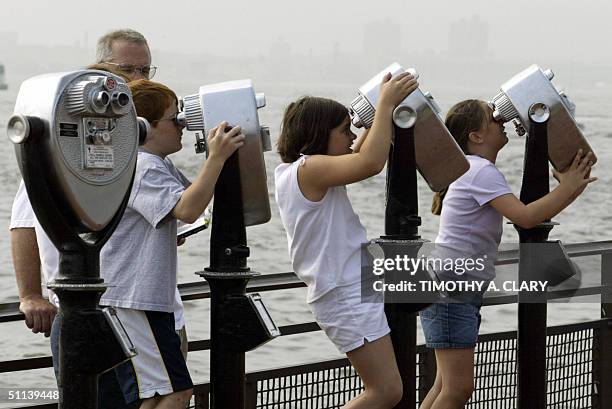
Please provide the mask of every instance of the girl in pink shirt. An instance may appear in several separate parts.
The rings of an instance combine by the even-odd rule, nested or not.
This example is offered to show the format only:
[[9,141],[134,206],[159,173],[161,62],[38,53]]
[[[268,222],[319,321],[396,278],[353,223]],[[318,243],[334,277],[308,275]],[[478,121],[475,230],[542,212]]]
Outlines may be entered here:
[[[508,188],[504,177],[495,166],[498,153],[508,141],[503,125],[493,119],[492,110],[485,101],[467,100],[454,105],[447,114],[445,124],[470,161],[470,170],[449,186],[448,190],[435,195],[431,211],[441,217],[436,245],[446,245],[496,250],[501,238],[503,216],[524,229],[532,228],[556,215],[571,203],[595,178],[590,177],[592,153],[579,151],[570,167],[562,173],[553,171],[555,178],[561,183],[544,197],[527,205],[523,204]],[[421,311],[420,315],[427,346],[435,349],[437,370],[435,382],[422,404],[420,409],[462,409],[472,395],[474,387],[474,353],[480,322],[481,293],[476,298],[464,303],[453,302],[437,303]]]

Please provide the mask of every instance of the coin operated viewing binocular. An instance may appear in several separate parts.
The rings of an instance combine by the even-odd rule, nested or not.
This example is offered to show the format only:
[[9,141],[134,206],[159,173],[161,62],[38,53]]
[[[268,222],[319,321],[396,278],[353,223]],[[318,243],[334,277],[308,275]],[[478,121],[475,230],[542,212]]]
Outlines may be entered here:
[[239,126],[246,138],[244,144],[226,160],[215,187],[210,246],[210,265],[198,274],[208,281],[211,291],[210,323],[211,327],[211,405],[212,409],[241,408],[245,406],[245,353],[281,335],[259,294],[246,294],[247,281],[259,274],[251,270],[246,263],[251,251],[247,245],[246,227],[267,222],[271,216],[263,152],[271,149],[268,127],[259,124],[258,109],[266,105],[264,94],[255,94],[251,80],[247,79],[202,86],[196,94],[185,96],[181,102],[181,111],[176,119],[190,131],[202,131],[202,136],[196,136],[196,153],[207,151],[204,135],[225,121],[232,127]]
[[[557,170],[563,171],[572,163],[578,150],[582,149],[585,154],[593,151],[574,119],[575,105],[563,91],[557,89],[552,82],[554,75],[551,69],[543,70],[538,65],[532,65],[501,85],[501,91],[492,99],[491,104],[494,110],[493,115],[495,121],[512,122],[518,135],[522,136],[529,132],[531,120],[536,123],[547,123],[548,143],[548,156],[551,163]],[[592,160],[594,164],[597,160],[594,154]]]
[[263,152],[271,150],[270,134],[268,127],[260,125],[257,111],[266,105],[265,95],[261,93],[255,93],[251,80],[246,79],[201,86],[197,94],[189,95],[182,98],[182,109],[177,118],[189,131],[202,131],[203,135],[197,138],[196,145],[196,153],[207,151],[205,135],[222,122],[227,121],[230,126],[240,126],[246,138],[245,143],[237,152],[239,165],[244,219],[246,226],[261,224],[268,222],[271,217]]
[[[418,202],[417,169],[433,191],[441,191],[469,169],[469,162],[438,115],[440,111],[432,96],[416,89],[395,108],[392,116],[394,139],[389,151],[387,167],[384,235],[373,242],[381,245],[385,258],[403,255],[413,258],[417,257],[418,251],[425,241],[420,237],[418,229],[421,224]],[[394,297],[392,292],[386,292],[385,297],[385,312],[391,332],[391,337],[400,373],[410,374],[416,365],[416,357],[402,346],[414,344],[413,331],[405,331],[416,325],[416,312],[430,304],[419,301],[406,303]],[[399,64],[393,63],[359,88],[357,97],[350,103],[349,111],[354,127],[372,127],[383,78],[389,73],[394,76],[406,71]],[[411,388],[404,388],[402,399],[396,407],[410,407],[416,398]],[[385,271],[384,278],[385,283],[400,283],[403,279],[401,271]],[[416,76],[416,71],[410,70]]]
[[48,285],[59,297],[61,307],[58,314],[61,319],[60,352],[60,408],[94,408],[97,402],[97,375],[137,354],[135,348],[112,308],[98,308],[99,298],[107,286],[99,275],[99,253],[121,218],[129,196],[135,169],[139,136],[145,138],[151,128],[147,121],[137,117],[129,88],[120,77],[101,71],[83,70],[72,72],[43,75],[28,79],[21,85],[13,114],[8,122],[7,133],[14,145],[18,163],[32,207],[39,222],[60,253],[59,277]]
[[[111,74],[99,71],[89,70],[69,73],[51,74],[31,78],[22,84],[17,99],[13,116],[8,121],[7,129],[10,140],[14,143],[19,167],[23,175],[30,200],[39,220],[56,246],[70,235],[63,231],[55,232],[51,225],[55,224],[56,218],[47,216],[51,207],[60,214],[79,233],[104,230],[120,208],[125,194],[129,190],[135,166],[139,133],[148,133],[149,125],[146,120],[136,117],[129,89],[123,80]],[[33,179],[29,177],[32,156],[41,157],[48,167]],[[52,196],[39,198],[36,189],[30,188],[39,182],[38,177],[43,177],[48,183],[46,188]],[[48,205],[51,198],[54,206]]]
[[[211,241],[211,265],[204,277],[211,282],[211,288],[217,289],[214,272],[231,270],[249,272],[247,266],[233,261],[237,259],[246,259],[250,253],[243,231],[245,227],[268,222],[271,216],[263,152],[271,150],[269,129],[259,123],[258,109],[266,106],[264,93],[255,93],[251,80],[247,79],[200,86],[198,94],[182,97],[181,110],[177,118],[188,130],[208,133],[225,120],[230,126],[240,126],[246,143],[236,151],[237,160],[228,160],[219,179],[215,193],[215,203],[222,205],[214,207]],[[243,288],[224,288],[230,296],[222,309],[225,319],[219,320],[226,329],[224,343],[235,350],[250,350],[278,336],[278,331],[258,294],[245,294]],[[196,141],[196,151],[208,151],[204,138]],[[241,209],[243,213],[244,225],[237,223],[236,209]],[[234,206],[241,200],[243,206]],[[220,251],[223,257],[216,257]]]
[[[585,154],[593,151],[574,119],[575,106],[564,92],[557,89],[552,82],[554,75],[550,69],[542,70],[538,65],[532,65],[502,84],[500,92],[491,101],[494,121],[512,122],[520,136],[527,135],[521,200],[527,205],[549,193],[549,183],[548,160],[558,171],[565,171],[571,164],[580,148]],[[569,257],[562,243],[558,240],[548,241],[548,232],[556,223],[550,221],[530,230],[520,229],[522,266],[520,279],[539,280],[546,280],[549,286],[562,285],[571,289],[577,289],[581,281],[581,273],[578,267]],[[598,160],[593,153],[592,160],[594,164]]]
[[[396,126],[402,129],[411,129],[414,133],[415,154],[417,168],[433,191],[441,191],[469,169],[469,164],[465,156],[439,116],[440,108],[430,93],[417,89],[396,107],[393,113],[393,121]],[[416,70],[412,68],[406,70],[397,63],[393,63],[359,88],[357,97],[350,103],[349,112],[354,126],[370,128],[373,124],[377,102],[381,89],[382,80],[386,74],[390,73],[395,76],[407,71],[418,78]]]

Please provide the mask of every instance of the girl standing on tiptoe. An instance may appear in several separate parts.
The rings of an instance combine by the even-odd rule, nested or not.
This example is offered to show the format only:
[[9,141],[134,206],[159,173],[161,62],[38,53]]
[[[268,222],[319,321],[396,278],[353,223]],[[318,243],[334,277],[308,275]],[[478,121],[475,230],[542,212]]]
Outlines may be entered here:
[[[494,121],[491,108],[485,102],[477,100],[465,100],[452,107],[446,117],[446,126],[466,155],[470,163],[470,169],[452,184],[445,193],[435,194],[431,212],[441,216],[436,245],[449,247],[493,250],[493,257],[501,240],[503,216],[524,229],[529,229],[555,216],[583,192],[588,184],[596,180],[590,176],[592,154],[579,151],[570,167],[564,173],[552,172],[560,183],[555,189],[542,198],[527,205],[523,204],[511,191],[503,175],[495,166],[497,154],[508,141],[502,123]],[[463,408],[472,395],[474,387],[474,348],[476,344],[480,322],[480,309],[482,302],[482,294],[473,294],[469,302],[439,302],[421,311],[420,315],[427,346],[435,349],[437,370],[435,382],[422,404],[420,409],[448,409]],[[494,275],[493,260],[489,260],[491,268],[487,269],[481,279],[490,280]]]
[[333,100],[314,97],[304,97],[290,104],[285,111],[278,147],[283,163],[275,169],[276,199],[287,235],[290,255],[295,273],[308,285],[307,302],[318,323],[338,349],[347,356],[363,380],[365,391],[345,405],[344,409],[363,409],[392,408],[402,397],[402,387],[382,303],[361,303],[361,245],[367,241],[366,232],[353,210],[348,198],[345,185],[363,180],[379,173],[383,168],[387,159],[392,135],[392,113],[395,107],[418,87],[415,77],[407,73],[391,78],[390,73],[384,78],[372,128],[356,145],[352,152],[350,148],[356,137],[351,131],[347,108]]

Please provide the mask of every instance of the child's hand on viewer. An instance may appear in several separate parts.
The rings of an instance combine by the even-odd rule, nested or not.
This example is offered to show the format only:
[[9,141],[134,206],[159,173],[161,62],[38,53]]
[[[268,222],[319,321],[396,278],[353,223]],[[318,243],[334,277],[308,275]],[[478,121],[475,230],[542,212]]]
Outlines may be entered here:
[[590,174],[593,163],[591,159],[592,157],[592,151],[583,156],[583,152],[581,148],[576,155],[570,167],[563,173],[553,170],[553,176],[559,181],[560,185],[565,186],[572,192],[572,197],[574,198],[580,195],[585,189],[588,184],[597,180],[597,177],[590,177]]
[[405,72],[392,78],[389,72],[383,79],[381,86],[381,92],[378,104],[380,108],[394,108],[409,95],[418,88],[418,83],[416,79],[412,74]]
[[209,158],[217,158],[224,161],[228,158],[240,147],[244,145],[246,136],[241,133],[241,127],[239,126],[229,128],[228,123],[224,121],[210,131],[207,138],[207,142],[209,150]]

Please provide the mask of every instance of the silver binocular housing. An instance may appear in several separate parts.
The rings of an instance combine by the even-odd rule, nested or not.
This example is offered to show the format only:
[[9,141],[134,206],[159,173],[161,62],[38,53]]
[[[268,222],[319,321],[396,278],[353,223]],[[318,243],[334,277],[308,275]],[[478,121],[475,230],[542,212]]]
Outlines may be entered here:
[[[592,150],[574,119],[575,105],[563,91],[558,90],[552,82],[554,74],[550,69],[542,70],[539,66],[534,64],[513,77],[501,86],[501,92],[492,99],[493,116],[496,121],[512,122],[516,129],[517,134],[521,136],[528,133],[530,121],[537,123],[547,123],[548,131],[548,152],[550,161],[556,169],[562,171],[571,164],[577,152],[581,147],[585,153]],[[593,163],[597,159],[593,155]]]
[[[441,191],[469,169],[469,162],[439,116],[441,111],[434,99],[429,93],[423,93],[418,87],[396,107],[393,113],[392,120],[397,127],[404,129],[412,129],[414,133],[416,163],[419,171],[433,191]],[[412,68],[406,70],[397,63],[393,63],[379,73],[358,89],[358,96],[350,103],[349,110],[353,126],[370,128],[372,126],[384,76],[389,73],[395,76],[407,71],[419,78],[416,70]]]
[[[375,76],[358,89],[358,95],[350,104],[349,110],[352,120],[352,124],[358,128],[364,127],[369,129],[373,124],[376,107],[381,89],[381,83],[383,78],[387,73],[391,73],[393,77],[402,73],[407,72],[411,73],[415,78],[418,78],[418,74],[414,68],[405,69],[397,63],[393,63],[388,67]],[[396,125],[402,128],[411,128],[416,122],[417,115],[415,108],[423,104],[431,104],[431,108],[438,114],[441,110],[428,92],[424,94],[418,89],[413,92],[421,95],[412,98],[408,97],[395,109],[393,116],[393,120]]]
[[7,132],[10,139],[14,144],[22,173],[21,144],[34,144],[49,160],[49,181],[72,209],[77,221],[85,230],[100,231],[109,223],[119,208],[130,186],[136,162],[139,134],[148,132],[150,126],[144,118],[137,118],[130,90],[121,78],[110,73],[93,70],[83,70],[73,72],[49,74],[31,78],[22,83],[15,105],[14,114],[8,121]]
[[239,161],[244,217],[245,226],[261,224],[270,220],[271,215],[267,185],[267,179],[263,152],[271,150],[270,133],[268,127],[259,124],[258,109],[266,105],[264,93],[255,93],[251,80],[247,79],[201,86],[198,93],[185,96],[182,100],[182,110],[176,119],[191,131],[201,131],[205,134],[225,120],[231,126],[240,126],[246,138],[245,143],[237,152]]

